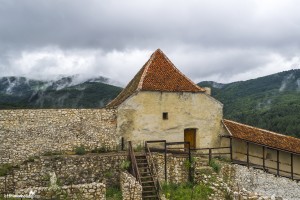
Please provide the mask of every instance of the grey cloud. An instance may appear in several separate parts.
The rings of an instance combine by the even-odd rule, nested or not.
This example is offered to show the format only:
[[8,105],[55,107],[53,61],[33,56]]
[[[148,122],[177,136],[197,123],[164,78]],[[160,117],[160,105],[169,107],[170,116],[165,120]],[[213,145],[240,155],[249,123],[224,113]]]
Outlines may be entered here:
[[[169,0],[163,1],[155,0],[151,1],[137,0],[118,1],[114,0],[59,0],[1,0],[0,5],[0,75],[16,74],[19,66],[13,65],[14,61],[21,58],[23,52],[37,52],[46,47],[52,46],[64,52],[78,52],[91,51],[95,57],[96,62],[87,67],[87,72],[75,70],[75,72],[95,74],[112,75],[113,72],[117,72],[141,62],[128,61],[122,67],[118,62],[115,67],[113,62],[107,58],[108,54],[115,51],[129,54],[136,50],[148,52],[160,48],[170,55],[171,59],[183,67],[183,71],[191,76],[193,80],[205,79],[205,77],[218,77],[222,80],[230,79],[233,75],[245,73],[264,66],[272,62],[270,55],[277,54],[287,61],[300,56],[300,28],[299,24],[300,16],[298,9],[300,5],[299,1],[249,1],[232,0],[224,1],[192,1]],[[65,69],[57,59],[46,60],[42,58],[32,69],[36,76],[41,73],[51,73],[60,67],[62,72],[70,73],[69,68]],[[124,79],[128,80],[134,70],[129,69],[130,74]],[[123,75],[115,75],[116,79]],[[276,66],[280,72],[280,66]]]
[[36,47],[48,45],[57,45],[63,48],[89,48],[120,49],[134,46],[139,48],[154,47],[150,44],[159,45],[161,41],[168,41],[168,43],[179,43],[194,44],[204,46],[213,46],[220,47],[224,46],[255,47],[260,46],[275,47],[299,44],[298,37],[300,30],[298,25],[300,14],[294,16],[292,11],[291,15],[275,15],[273,21],[267,17],[258,17],[255,3],[242,3],[238,1],[228,1],[232,3],[222,4],[218,1],[213,1],[209,3],[202,1],[150,1],[81,1],[77,0],[49,1],[26,0],[22,1],[10,0],[3,0],[1,5],[0,38],[2,44],[7,48],[16,46],[27,47]]

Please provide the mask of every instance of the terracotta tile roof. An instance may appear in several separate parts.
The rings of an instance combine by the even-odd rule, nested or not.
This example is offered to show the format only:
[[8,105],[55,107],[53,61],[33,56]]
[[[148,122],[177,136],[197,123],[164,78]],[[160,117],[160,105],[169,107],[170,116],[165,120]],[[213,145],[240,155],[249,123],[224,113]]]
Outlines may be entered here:
[[223,122],[226,128],[233,138],[236,138],[263,145],[277,149],[285,150],[291,152],[298,153],[299,155],[300,151],[300,139],[293,137],[284,135],[266,130],[254,127],[236,122],[229,120],[224,119]]
[[158,49],[153,53],[148,61],[144,65],[141,69],[129,83],[121,93],[112,101],[106,107],[115,107],[119,105],[135,92],[140,91],[152,91],[175,92],[205,92],[205,90],[194,83],[178,70],[174,65],[160,49]]

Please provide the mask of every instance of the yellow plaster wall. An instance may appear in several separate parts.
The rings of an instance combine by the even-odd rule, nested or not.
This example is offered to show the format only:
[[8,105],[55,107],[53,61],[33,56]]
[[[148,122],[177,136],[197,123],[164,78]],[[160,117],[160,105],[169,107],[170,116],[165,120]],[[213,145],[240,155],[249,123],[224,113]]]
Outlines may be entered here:
[[[152,140],[165,139],[168,141],[184,141],[184,129],[191,128],[197,129],[196,134],[196,145],[198,148],[207,147],[215,147],[220,145],[220,139],[219,134],[224,131],[221,122],[223,115],[223,105],[210,96],[203,93],[190,93],[184,92],[180,93],[170,92],[159,92],[143,91],[137,93],[129,98],[118,107],[117,132],[121,134],[124,137],[125,141],[132,140],[136,146],[136,144],[141,144],[147,140]],[[168,112],[168,120],[162,120],[162,112]]]

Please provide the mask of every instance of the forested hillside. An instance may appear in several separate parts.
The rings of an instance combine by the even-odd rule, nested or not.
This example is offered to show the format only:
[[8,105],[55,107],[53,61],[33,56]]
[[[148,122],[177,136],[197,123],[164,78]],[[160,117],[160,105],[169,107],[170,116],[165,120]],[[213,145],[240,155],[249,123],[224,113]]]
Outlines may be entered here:
[[0,78],[0,109],[29,108],[100,108],[106,105],[111,100],[116,97],[122,88],[106,84],[109,80],[101,76],[95,79],[90,79],[80,83],[74,83],[74,76],[70,77],[64,77],[55,81],[44,81],[28,79],[21,77],[6,77]]
[[[212,88],[212,96],[221,101],[224,105],[224,118],[231,119],[243,123],[289,135],[295,136],[300,138],[300,69],[283,72],[255,79],[225,84],[217,83],[208,81],[199,83],[200,86],[207,86]],[[118,95],[122,88],[110,85],[107,78],[101,77],[94,79],[90,79],[80,83],[74,83],[74,77],[64,77],[55,81],[43,81],[27,79],[23,77],[4,77],[0,79],[0,109],[29,108],[101,108]]]
[[251,125],[300,138],[300,69],[296,70],[292,70],[279,73],[255,79],[225,84],[221,84],[207,81],[199,83],[200,86],[207,86],[212,88],[212,96],[221,101],[224,105],[224,118],[231,119],[243,123]]

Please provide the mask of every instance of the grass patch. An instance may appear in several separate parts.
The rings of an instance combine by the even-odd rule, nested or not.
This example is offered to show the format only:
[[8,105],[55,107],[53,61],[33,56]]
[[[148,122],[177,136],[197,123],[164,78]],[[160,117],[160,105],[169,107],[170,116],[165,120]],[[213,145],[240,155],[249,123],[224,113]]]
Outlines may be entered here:
[[34,162],[36,158],[37,159],[40,157],[36,156],[31,156],[29,157],[28,158],[28,159],[24,161],[23,160],[23,164],[28,164],[26,163]]
[[139,144],[134,148],[134,152],[140,152],[145,149],[144,148],[141,144]]
[[221,169],[221,165],[214,159],[213,159],[209,162],[209,166],[211,166],[215,172],[219,173],[220,169]]
[[120,167],[123,171],[124,169],[124,171],[129,169],[131,162],[127,160],[125,160],[121,163]]
[[82,155],[86,154],[86,151],[84,146],[79,146],[75,147],[75,151],[74,149],[76,155]]
[[14,166],[10,164],[7,163],[5,164],[0,165],[0,176],[6,176],[7,175],[13,170]]
[[204,184],[197,184],[187,183],[185,184],[164,184],[162,187],[163,190],[162,191],[166,198],[171,200],[204,200],[208,199],[209,195],[213,193],[213,190],[206,185]]
[[9,197],[4,197],[4,195],[0,195],[0,200],[20,200],[20,198],[16,199],[18,198],[13,198],[11,197],[7,198]]
[[104,147],[98,147],[94,148],[92,151],[91,149],[91,153],[103,153],[112,151],[108,148]]
[[49,156],[58,155],[62,155],[63,153],[58,151],[54,151],[54,152],[49,151],[42,154],[44,156]]
[[122,193],[119,187],[115,186],[113,187],[111,187],[107,188],[106,193],[106,200],[122,200]]

